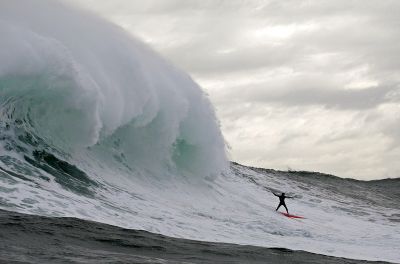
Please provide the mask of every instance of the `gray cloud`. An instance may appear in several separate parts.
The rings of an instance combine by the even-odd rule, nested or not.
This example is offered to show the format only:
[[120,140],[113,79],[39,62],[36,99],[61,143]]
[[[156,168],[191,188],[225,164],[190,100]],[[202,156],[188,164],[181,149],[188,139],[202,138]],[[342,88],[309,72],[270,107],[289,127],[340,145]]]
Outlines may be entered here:
[[290,106],[299,105],[322,105],[329,108],[346,109],[357,109],[359,110],[373,108],[388,101],[387,94],[393,89],[388,87],[377,87],[359,90],[351,90],[325,89],[321,88],[299,88],[277,95],[268,93],[261,95],[254,94],[248,99],[257,102],[275,102],[285,104]]

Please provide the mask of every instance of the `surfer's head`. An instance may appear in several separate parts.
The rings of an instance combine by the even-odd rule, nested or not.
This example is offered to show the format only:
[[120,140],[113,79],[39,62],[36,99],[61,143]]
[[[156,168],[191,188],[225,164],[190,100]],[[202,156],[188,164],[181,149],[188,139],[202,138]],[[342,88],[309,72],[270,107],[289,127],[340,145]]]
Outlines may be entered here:
[[282,196],[285,196],[285,193],[282,193]]

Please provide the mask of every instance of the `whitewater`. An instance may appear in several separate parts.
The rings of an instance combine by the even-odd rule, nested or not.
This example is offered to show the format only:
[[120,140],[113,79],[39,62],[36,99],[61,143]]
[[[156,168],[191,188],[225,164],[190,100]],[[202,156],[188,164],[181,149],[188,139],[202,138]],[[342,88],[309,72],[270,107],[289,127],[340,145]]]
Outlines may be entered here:
[[[400,200],[398,179],[364,182],[315,173],[285,172],[252,168],[229,162],[224,141],[213,107],[204,92],[189,76],[169,63],[144,44],[117,26],[94,14],[59,1],[1,0],[0,8],[0,208],[17,212],[54,217],[68,216],[110,224],[125,228],[144,230],[173,237],[267,247],[279,247],[303,250],[327,255],[367,260],[382,260],[400,263]],[[272,192],[288,192],[296,198],[287,202],[290,212],[307,217],[302,220],[289,219],[275,212],[277,201]]]

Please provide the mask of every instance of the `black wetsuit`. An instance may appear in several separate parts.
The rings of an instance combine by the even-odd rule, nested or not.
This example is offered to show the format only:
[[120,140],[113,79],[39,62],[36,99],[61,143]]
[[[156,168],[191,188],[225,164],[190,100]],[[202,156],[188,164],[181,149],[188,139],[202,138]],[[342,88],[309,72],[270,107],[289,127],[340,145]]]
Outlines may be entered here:
[[289,214],[288,211],[287,207],[285,203],[285,198],[292,198],[294,197],[289,197],[285,196],[285,193],[282,193],[282,195],[278,195],[274,193],[273,194],[278,197],[280,201],[278,207],[276,208],[276,212],[279,208],[279,207],[283,205],[285,208],[288,214]]

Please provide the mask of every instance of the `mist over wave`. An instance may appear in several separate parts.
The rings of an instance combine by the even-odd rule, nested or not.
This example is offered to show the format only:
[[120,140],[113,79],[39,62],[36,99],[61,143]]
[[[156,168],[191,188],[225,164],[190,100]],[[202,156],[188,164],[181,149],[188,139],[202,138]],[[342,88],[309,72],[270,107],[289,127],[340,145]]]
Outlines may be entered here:
[[[288,177],[287,173],[256,169],[228,163],[224,143],[212,105],[197,84],[186,74],[175,68],[142,43],[130,36],[121,29],[89,12],[80,10],[58,1],[6,0],[0,2],[0,208],[25,213],[50,216],[70,216],[177,237],[211,241],[297,249],[331,255],[363,259],[395,261],[399,259],[400,232],[397,227],[400,221],[399,198],[395,191],[399,184],[399,180],[363,183],[315,174],[305,175],[298,173]],[[275,212],[276,199],[270,191],[285,191],[297,197],[289,203],[289,209],[306,217],[304,221],[283,218]],[[363,194],[357,196],[352,191]]]

